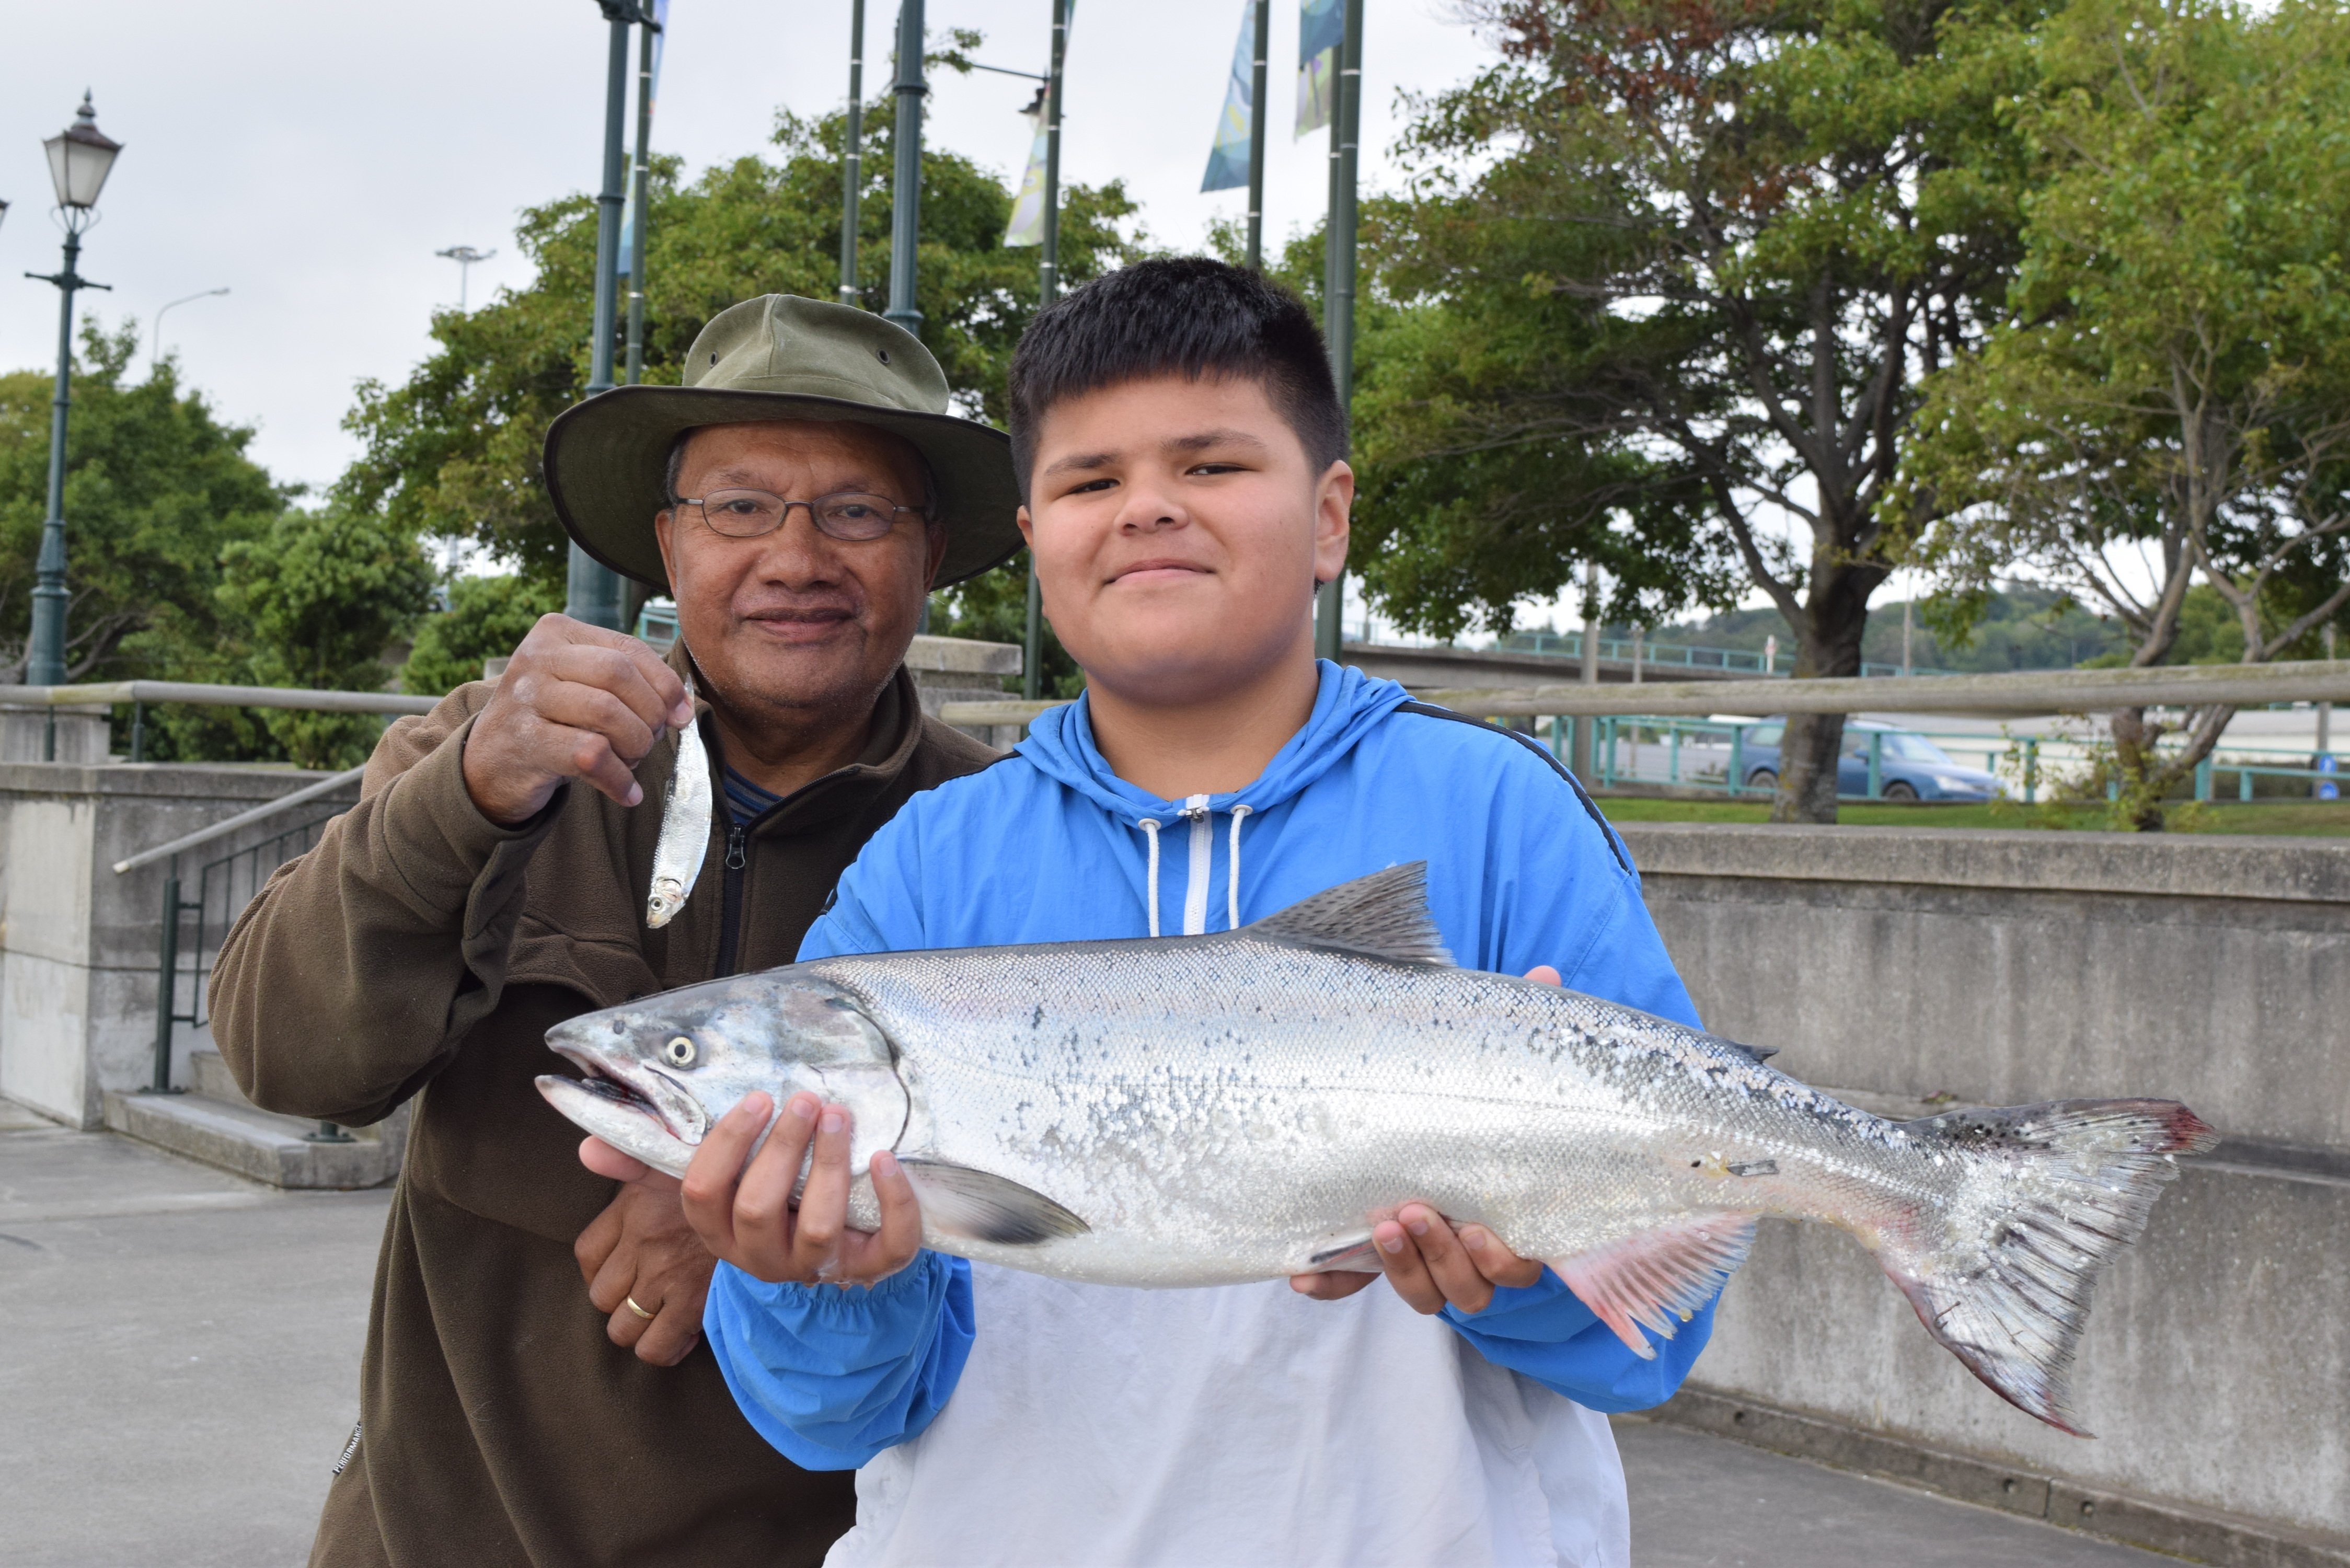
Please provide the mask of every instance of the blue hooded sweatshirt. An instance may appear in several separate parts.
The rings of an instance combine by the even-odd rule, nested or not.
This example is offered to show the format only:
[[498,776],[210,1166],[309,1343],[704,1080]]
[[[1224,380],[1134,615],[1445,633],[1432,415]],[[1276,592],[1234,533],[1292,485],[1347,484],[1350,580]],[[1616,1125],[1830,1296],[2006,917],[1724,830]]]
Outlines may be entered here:
[[[1233,793],[1159,799],[1116,777],[1095,745],[1086,701],[1047,712],[1003,762],[913,798],[867,846],[800,948],[801,960],[875,951],[1198,933],[1251,922],[1334,885],[1405,861],[1426,860],[1430,909],[1457,963],[1514,975],[1548,963],[1575,989],[1695,1025],[1695,1012],[1648,917],[1627,854],[1590,801],[1545,752],[1523,737],[1411,701],[1401,687],[1324,662],[1312,715],[1253,783]],[[1020,1336],[1042,1326],[993,1317],[966,1261],[930,1251],[871,1290],[766,1283],[721,1264],[704,1313],[707,1338],[747,1419],[782,1453],[806,1469],[857,1468],[924,1433],[949,1406],[983,1336]],[[1595,1412],[1646,1408],[1672,1394],[1711,1334],[1711,1304],[1643,1362],[1547,1271],[1534,1286],[1500,1291],[1473,1316],[1447,1306],[1440,1318],[1475,1355]],[[1063,1286],[1118,1297],[1210,1297],[1218,1292],[1125,1292]],[[1344,1306],[1295,1300],[1312,1313]]]

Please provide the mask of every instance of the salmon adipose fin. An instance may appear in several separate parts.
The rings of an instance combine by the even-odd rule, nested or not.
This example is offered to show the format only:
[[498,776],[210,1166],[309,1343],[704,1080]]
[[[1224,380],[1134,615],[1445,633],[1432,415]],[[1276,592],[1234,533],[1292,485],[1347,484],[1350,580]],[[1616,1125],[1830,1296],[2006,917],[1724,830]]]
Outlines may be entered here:
[[2071,1409],[2070,1380],[2096,1278],[2112,1259],[2142,1232],[2159,1189],[2178,1175],[2171,1155],[2204,1152],[2218,1135],[2184,1106],[2163,1100],[2074,1100],[2002,1109],[1957,1111],[1901,1124],[1901,1130],[1929,1145],[1948,1144],[1970,1168],[1947,1210],[1918,1212],[1917,1229],[1887,1233],[1878,1259],[1933,1336],[2004,1399],[2061,1430],[2085,1438]]
[[1668,1339],[1721,1291],[1731,1273],[1742,1264],[1753,1241],[1758,1216],[1752,1213],[1715,1212],[1646,1231],[1551,1265],[1569,1289],[1640,1358],[1653,1359],[1656,1353],[1640,1331],[1644,1327]]

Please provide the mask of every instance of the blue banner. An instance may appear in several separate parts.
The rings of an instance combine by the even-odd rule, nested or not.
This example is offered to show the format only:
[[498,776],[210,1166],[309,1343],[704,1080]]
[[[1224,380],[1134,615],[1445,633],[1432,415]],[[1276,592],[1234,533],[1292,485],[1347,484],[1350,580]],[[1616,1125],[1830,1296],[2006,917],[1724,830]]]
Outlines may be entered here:
[[1344,29],[1344,0],[1301,0],[1299,63],[1295,134],[1299,136],[1331,124]]
[[1253,50],[1256,8],[1262,0],[1243,0],[1240,31],[1232,65],[1228,88],[1201,190],[1204,192],[1248,186],[1254,107],[1252,100],[1254,57]]

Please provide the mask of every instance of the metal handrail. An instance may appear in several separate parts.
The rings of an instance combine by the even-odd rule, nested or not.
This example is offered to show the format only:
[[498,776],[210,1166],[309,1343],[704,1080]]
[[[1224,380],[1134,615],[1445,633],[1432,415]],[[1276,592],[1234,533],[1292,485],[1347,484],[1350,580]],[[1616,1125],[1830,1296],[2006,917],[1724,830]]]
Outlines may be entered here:
[[[2097,711],[2126,706],[2255,705],[2293,701],[2350,702],[2350,660],[2302,660],[2257,665],[2189,666],[1926,676],[1791,680],[1752,688],[1699,681],[1632,684],[1575,683],[1510,689],[1444,689],[1416,691],[1419,700],[1484,716],[1708,715],[1742,711],[1734,693],[1755,692],[1761,705],[1751,710],[1773,713],[1879,711],[1928,713],[2027,714]],[[994,701],[946,703],[938,715],[944,723],[972,726],[1028,723],[1059,701]]]
[[341,788],[360,779],[366,771],[364,765],[335,774],[256,807],[115,863],[111,869],[120,875],[220,838]]
[[0,687],[0,708],[47,708],[86,705],[176,703],[284,709],[329,712],[413,715],[430,712],[443,699],[431,695],[222,685],[140,680],[78,685]]

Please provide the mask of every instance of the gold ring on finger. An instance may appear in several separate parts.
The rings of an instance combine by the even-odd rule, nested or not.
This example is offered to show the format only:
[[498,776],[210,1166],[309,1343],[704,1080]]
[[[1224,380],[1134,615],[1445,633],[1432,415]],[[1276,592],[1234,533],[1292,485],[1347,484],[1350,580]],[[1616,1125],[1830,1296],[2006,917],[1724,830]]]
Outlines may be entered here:
[[655,1312],[648,1310],[636,1302],[631,1294],[624,1298],[624,1306],[639,1319],[649,1322],[654,1320],[657,1315]]

